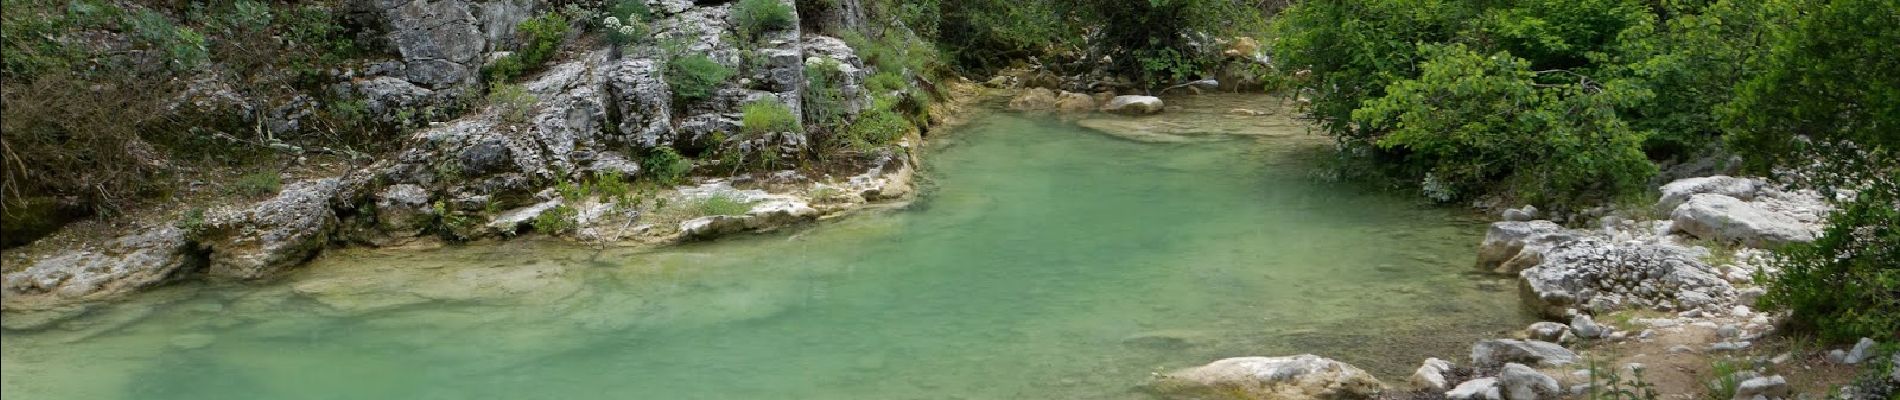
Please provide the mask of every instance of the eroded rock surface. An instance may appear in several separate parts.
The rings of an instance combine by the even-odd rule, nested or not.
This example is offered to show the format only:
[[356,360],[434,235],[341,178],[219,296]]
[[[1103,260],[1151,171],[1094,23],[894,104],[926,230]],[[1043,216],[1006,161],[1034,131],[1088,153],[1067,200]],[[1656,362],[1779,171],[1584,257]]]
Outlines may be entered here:
[[1222,359],[1203,366],[1185,369],[1158,376],[1148,389],[1166,398],[1176,399],[1217,398],[1267,398],[1297,400],[1356,399],[1371,399],[1379,394],[1382,384],[1366,372],[1350,365],[1322,357],[1308,354],[1288,357],[1241,357]]

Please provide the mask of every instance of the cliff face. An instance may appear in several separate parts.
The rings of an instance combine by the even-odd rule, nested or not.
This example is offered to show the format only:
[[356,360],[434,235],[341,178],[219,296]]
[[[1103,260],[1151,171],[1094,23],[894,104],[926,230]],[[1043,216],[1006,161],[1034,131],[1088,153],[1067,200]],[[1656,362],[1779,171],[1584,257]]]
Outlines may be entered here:
[[[826,24],[863,24],[862,7],[847,1],[824,11],[824,23],[792,23],[740,39],[733,4],[673,0],[649,1],[651,38],[623,46],[599,44],[597,35],[567,34],[561,56],[515,86],[484,86],[483,69],[521,47],[515,27],[553,7],[540,1],[363,0],[350,3],[350,12],[398,54],[393,59],[364,63],[327,88],[379,119],[417,119],[417,110],[470,110],[458,118],[422,123],[393,154],[345,173],[289,183],[272,199],[214,207],[201,214],[136,227],[122,237],[33,246],[27,268],[4,275],[9,328],[29,328],[58,318],[20,317],[30,313],[73,314],[77,303],[105,299],[181,279],[263,280],[304,263],[327,247],[342,245],[398,246],[419,240],[508,238],[528,231],[600,242],[664,242],[780,226],[909,193],[911,156],[903,149],[920,139],[912,132],[895,132],[900,142],[870,147],[828,146],[875,103],[864,81],[876,69],[838,38],[807,33],[805,27],[839,30]],[[713,84],[709,95],[693,98],[676,94],[671,60],[700,55],[736,73]],[[788,109],[792,124],[748,128],[753,107],[769,102]],[[269,113],[261,124],[291,131],[316,126],[293,111]],[[486,90],[491,104],[470,102]],[[810,80],[814,68],[829,79]]]

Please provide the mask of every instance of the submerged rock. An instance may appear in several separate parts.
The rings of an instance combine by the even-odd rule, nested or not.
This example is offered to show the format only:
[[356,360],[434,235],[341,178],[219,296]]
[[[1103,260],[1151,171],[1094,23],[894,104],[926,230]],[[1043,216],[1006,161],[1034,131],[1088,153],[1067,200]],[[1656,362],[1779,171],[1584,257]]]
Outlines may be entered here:
[[1147,389],[1165,398],[1178,399],[1264,398],[1298,400],[1369,399],[1378,395],[1382,384],[1369,374],[1353,366],[1326,358],[1308,354],[1288,357],[1240,357],[1223,359],[1203,366],[1185,369],[1157,376]]
[[1161,99],[1151,96],[1126,95],[1114,97],[1102,107],[1102,111],[1110,113],[1126,115],[1149,115],[1161,113],[1165,108]]

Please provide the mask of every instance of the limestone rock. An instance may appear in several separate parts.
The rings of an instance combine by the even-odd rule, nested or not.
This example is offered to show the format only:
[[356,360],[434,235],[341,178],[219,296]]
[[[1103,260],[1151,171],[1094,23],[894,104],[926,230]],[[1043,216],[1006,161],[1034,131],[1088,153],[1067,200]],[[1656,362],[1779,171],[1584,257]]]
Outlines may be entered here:
[[1057,111],[1063,113],[1086,113],[1094,111],[1097,107],[1095,101],[1092,97],[1085,94],[1069,92],[1064,91],[1057,96],[1054,107]]
[[1110,113],[1126,115],[1149,115],[1161,113],[1164,109],[1164,104],[1161,99],[1151,96],[1124,95],[1115,97],[1102,106],[1102,111]]
[[1408,380],[1412,391],[1438,392],[1446,390],[1448,385],[1445,375],[1453,368],[1449,362],[1436,358],[1427,358]]
[[1496,378],[1487,377],[1469,380],[1461,383],[1451,390],[1445,393],[1446,398],[1452,400],[1502,400],[1502,395]]
[[287,186],[274,198],[246,207],[214,211],[207,219],[208,226],[203,242],[211,251],[209,275],[213,277],[243,280],[254,280],[269,277],[300,264],[328,245],[339,220],[331,207],[331,198],[338,197],[345,184],[339,177],[293,183]]
[[1047,111],[1055,109],[1057,102],[1055,92],[1044,88],[1032,88],[1024,90],[1009,101],[1008,108],[1017,111],[1035,112],[1040,111]]
[[1492,339],[1480,341],[1473,345],[1470,356],[1473,363],[1480,367],[1489,367],[1503,365],[1507,363],[1523,363],[1547,367],[1555,367],[1578,363],[1580,359],[1577,354],[1554,343],[1532,340]]
[[1671,212],[1671,219],[1678,229],[1704,239],[1717,240],[1739,243],[1755,248],[1767,248],[1798,242],[1814,241],[1818,226],[1804,223],[1787,215],[1767,211],[1736,198],[1717,194],[1695,194]]
[[1753,199],[1765,183],[1759,179],[1722,176],[1711,176],[1677,180],[1661,187],[1662,194],[1656,206],[1659,211],[1672,211],[1695,194],[1714,194],[1726,196],[1746,201]]
[[1297,400],[1350,399],[1370,399],[1378,395],[1382,384],[1366,372],[1347,364],[1314,355],[1307,354],[1287,357],[1241,357],[1222,359],[1203,366],[1185,369],[1157,376],[1149,389],[1165,398],[1180,399],[1207,398],[1221,398],[1239,393],[1248,398],[1267,398]]
[[1847,364],[1858,364],[1863,361],[1874,355],[1873,349],[1877,343],[1873,339],[1862,337],[1842,358],[1841,363]]
[[[144,229],[97,246],[87,246],[55,254],[35,261],[23,270],[5,274],[4,279],[4,308],[8,311],[7,324],[10,329],[36,328],[83,312],[83,308],[51,306],[65,300],[97,300],[164,283],[199,263],[193,256],[193,249],[184,229],[166,225]],[[31,310],[62,310],[72,311],[24,316],[16,311]]]
[[1597,339],[1605,337],[1608,333],[1608,329],[1594,322],[1590,316],[1579,312],[1572,320],[1569,326],[1572,332],[1579,337],[1586,339]]
[[1552,322],[1538,322],[1532,324],[1525,329],[1525,336],[1534,340],[1550,342],[1557,342],[1569,332],[1570,328],[1563,324]]
[[1514,221],[1498,222],[1491,224],[1479,249],[1479,268],[1487,270],[1492,270],[1501,273],[1514,273],[1542,262],[1543,249],[1556,241],[1572,237],[1561,227],[1551,221]]
[[1558,383],[1555,379],[1525,365],[1516,363],[1507,363],[1501,371],[1498,377],[1498,384],[1501,388],[1505,399],[1510,400],[1527,400],[1556,399],[1561,397],[1562,393]]
[[428,192],[420,186],[412,184],[396,184],[385,188],[376,195],[376,217],[379,228],[397,236],[416,236],[431,223],[434,217]]
[[1545,252],[1540,263],[1519,273],[1527,300],[1535,309],[1549,317],[1562,317],[1569,308],[1586,308],[1599,312],[1635,307],[1662,309],[1693,309],[1723,305],[1733,298],[1733,287],[1703,262],[1701,252],[1673,244],[1632,242],[1609,242],[1595,237],[1584,237],[1553,245]]

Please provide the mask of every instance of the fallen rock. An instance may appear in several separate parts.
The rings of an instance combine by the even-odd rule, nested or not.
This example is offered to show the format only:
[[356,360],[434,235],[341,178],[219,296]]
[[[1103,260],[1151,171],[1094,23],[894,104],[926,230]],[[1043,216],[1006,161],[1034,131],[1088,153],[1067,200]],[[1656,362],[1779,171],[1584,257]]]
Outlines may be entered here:
[[1446,390],[1448,385],[1445,374],[1451,371],[1452,366],[1449,362],[1435,358],[1427,358],[1408,380],[1409,385],[1413,391],[1437,392]]
[[1446,398],[1452,400],[1502,400],[1502,395],[1496,378],[1486,377],[1471,380],[1461,383],[1451,390],[1445,393]]
[[1756,248],[1770,248],[1792,243],[1813,241],[1818,226],[1800,221],[1791,216],[1767,211],[1736,198],[1717,194],[1695,194],[1671,212],[1671,218],[1676,228],[1700,238],[1737,243]]
[[1185,369],[1158,376],[1148,389],[1164,398],[1177,399],[1243,398],[1264,398],[1297,400],[1354,399],[1371,399],[1378,395],[1382,384],[1368,373],[1350,365],[1315,355],[1306,354],[1286,357],[1240,357],[1223,359],[1203,366]]
[[1522,364],[1514,363],[1507,363],[1501,371],[1498,377],[1498,385],[1502,390],[1503,397],[1508,400],[1524,400],[1555,399],[1561,397],[1562,393],[1557,381],[1553,378]]
[[1554,343],[1532,340],[1491,339],[1480,341],[1473,345],[1470,357],[1474,365],[1481,367],[1490,367],[1503,365],[1507,363],[1522,363],[1536,365],[1543,367],[1555,367],[1577,363],[1580,359],[1577,354]]
[[1124,95],[1115,97],[1102,107],[1102,111],[1110,113],[1126,115],[1149,115],[1161,113],[1165,108],[1164,103],[1159,98],[1151,96]]
[[1872,356],[1873,347],[1877,344],[1873,339],[1863,337],[1841,358],[1840,362],[1848,365],[1858,364]]
[[1746,380],[1737,385],[1733,399],[1740,400],[1756,399],[1758,395],[1769,399],[1779,399],[1786,398],[1790,392],[1785,379],[1779,375],[1774,375],[1763,377],[1758,377]]
[[1592,318],[1586,314],[1578,313],[1572,320],[1569,327],[1576,336],[1586,339],[1598,339],[1606,336],[1609,330],[1594,322]]
[[1502,212],[1501,216],[1504,221],[1515,222],[1525,222],[1535,220],[1538,215],[1538,209],[1530,205],[1525,205],[1524,207],[1516,209],[1507,209]]
[[1549,342],[1557,342],[1569,331],[1570,327],[1554,322],[1538,322],[1532,324],[1524,330],[1525,336],[1530,339]]

